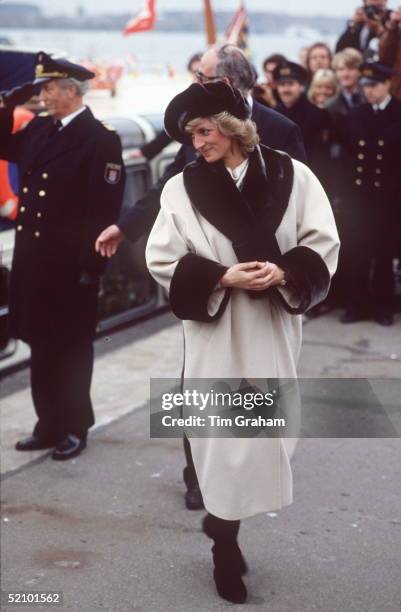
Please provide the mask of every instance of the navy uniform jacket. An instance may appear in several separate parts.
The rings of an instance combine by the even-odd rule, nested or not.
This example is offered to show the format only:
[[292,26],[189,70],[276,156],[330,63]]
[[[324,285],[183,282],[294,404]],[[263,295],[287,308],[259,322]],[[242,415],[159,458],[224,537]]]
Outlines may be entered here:
[[348,118],[348,127],[345,138],[344,171],[344,184],[348,197],[344,198],[348,208],[349,221],[354,227],[354,239],[360,238],[365,247],[370,249],[371,253],[377,255],[383,254],[394,255],[398,252],[401,240],[401,102],[392,97],[385,110],[375,113],[372,106],[366,103],[350,111]]
[[10,287],[10,319],[12,336],[30,342],[93,337],[95,329],[98,279],[105,269],[105,260],[94,251],[95,238],[104,227],[116,221],[122,200],[124,176],[120,139],[116,133],[108,129],[86,108],[59,132],[55,132],[53,119],[49,117],[38,117],[32,120],[23,131],[11,135],[12,110],[0,109],[0,158],[18,163],[21,177],[20,207],[16,221],[16,237]]
[[[134,242],[145,233],[151,229],[160,209],[160,197],[163,187],[170,178],[183,171],[185,166],[196,159],[195,149],[189,146],[182,146],[173,162],[167,168],[164,174],[157,184],[119,220],[118,226],[129,239]],[[252,119],[256,124],[261,143],[274,149],[278,149],[287,153],[292,157],[306,163],[306,156],[301,133],[299,129],[295,124],[272,109],[265,107],[254,100],[252,110]]]

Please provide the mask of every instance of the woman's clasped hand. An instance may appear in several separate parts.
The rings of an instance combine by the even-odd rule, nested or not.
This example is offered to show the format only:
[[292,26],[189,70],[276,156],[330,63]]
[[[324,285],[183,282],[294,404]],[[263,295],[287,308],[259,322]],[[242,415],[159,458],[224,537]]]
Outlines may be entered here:
[[285,284],[285,273],[280,267],[273,263],[267,261],[265,262],[254,261],[235,264],[229,268],[223,276],[220,281],[221,286],[225,288],[235,288],[247,290],[262,291],[273,286]]

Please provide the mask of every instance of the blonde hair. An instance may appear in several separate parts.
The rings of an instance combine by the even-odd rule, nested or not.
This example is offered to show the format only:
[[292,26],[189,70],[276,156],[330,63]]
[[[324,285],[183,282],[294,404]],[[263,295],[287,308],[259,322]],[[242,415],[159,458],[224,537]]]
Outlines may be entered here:
[[332,97],[338,93],[339,89],[339,85],[335,74],[332,70],[328,69],[318,69],[312,79],[307,95],[309,99],[312,103],[315,103],[314,99],[314,95],[316,86],[323,84],[328,84],[332,86],[333,92]]
[[[242,120],[225,111],[224,111],[206,118],[212,120],[222,135],[235,139],[238,143],[242,154],[246,157],[253,151],[260,140],[257,131],[256,124],[250,119]],[[185,131],[190,134],[205,118],[198,117],[189,121],[185,126]]]
[[346,68],[350,69],[354,68],[359,69],[363,61],[363,57],[361,53],[357,50],[353,48],[348,47],[335,54],[332,62],[332,66],[335,71],[343,64]]

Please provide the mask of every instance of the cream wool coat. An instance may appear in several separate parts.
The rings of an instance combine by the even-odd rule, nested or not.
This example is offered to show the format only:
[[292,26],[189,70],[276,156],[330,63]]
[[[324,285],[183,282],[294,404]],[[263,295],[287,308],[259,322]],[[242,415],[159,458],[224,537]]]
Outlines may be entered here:
[[[302,329],[301,315],[289,314],[284,308],[267,297],[254,300],[243,290],[233,289],[224,312],[220,318],[210,322],[183,320],[185,353],[184,360],[184,378],[294,378],[301,347]],[[292,502],[292,476],[288,446],[281,438],[189,438],[196,471],[207,511],[222,519],[235,520],[266,512],[280,509]],[[152,276],[168,291],[178,262],[189,252],[230,267],[238,262],[231,241],[199,213],[192,204],[184,186],[183,174],[178,174],[166,184],[161,197],[161,210],[149,237],[146,252],[147,263]],[[294,179],[290,200],[275,235],[282,254],[297,246],[305,246],[321,257],[331,277],[336,269],[339,245],[338,235],[329,202],[318,180],[304,164],[293,159]],[[210,315],[216,313],[223,299],[225,288],[212,291],[207,306]],[[297,306],[298,296],[286,287],[278,289],[290,306]]]

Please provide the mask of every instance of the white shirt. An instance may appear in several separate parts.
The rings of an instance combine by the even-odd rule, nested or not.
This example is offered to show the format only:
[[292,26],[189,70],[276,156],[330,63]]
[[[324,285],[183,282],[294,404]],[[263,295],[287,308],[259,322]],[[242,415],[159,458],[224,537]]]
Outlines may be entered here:
[[226,169],[230,175],[235,184],[238,189],[240,189],[243,182],[245,178],[249,164],[249,158],[247,158],[233,169],[226,166]]
[[391,96],[390,94],[379,104],[372,104],[374,111],[382,110],[386,110],[385,109],[391,100]]
[[60,120],[62,124],[62,127],[58,129],[60,131],[66,127],[72,120],[86,109],[86,106],[83,105],[82,107],[70,114]]
[[342,93],[343,96],[346,100],[349,106],[352,107],[354,106],[352,98],[354,94],[358,94],[360,93],[357,88],[352,91],[353,92],[348,92],[343,90]]
[[364,24],[360,32],[360,45],[362,50],[365,50],[368,45],[368,41],[370,34],[370,27],[366,24]]
[[254,100],[252,95],[250,93],[246,98],[247,101],[250,108],[251,113],[253,109],[253,106]]

